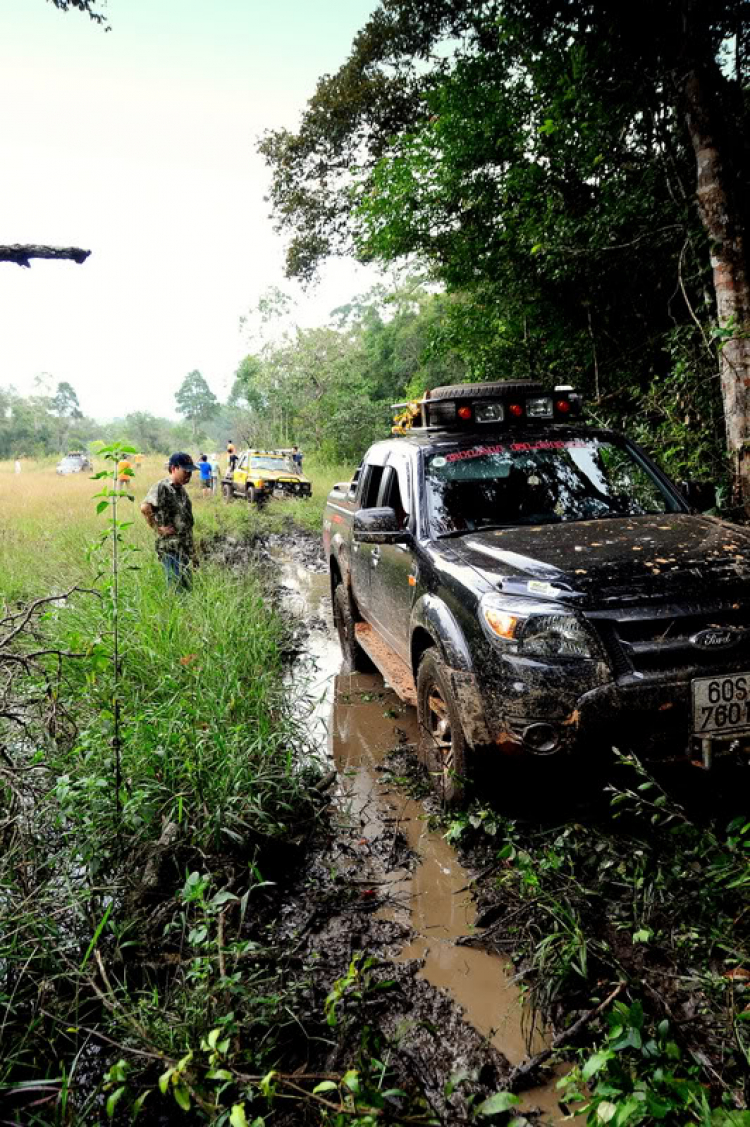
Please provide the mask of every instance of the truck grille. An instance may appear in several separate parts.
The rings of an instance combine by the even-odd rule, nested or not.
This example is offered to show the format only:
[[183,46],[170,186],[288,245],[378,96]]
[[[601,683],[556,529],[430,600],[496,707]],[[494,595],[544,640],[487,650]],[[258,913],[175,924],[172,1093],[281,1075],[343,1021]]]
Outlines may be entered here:
[[[657,617],[653,607],[601,612],[590,612],[587,617],[598,634],[618,676],[624,676],[635,672],[648,673],[685,668],[750,666],[750,606],[718,602],[701,608],[662,607]],[[690,639],[704,630],[729,627],[745,632],[736,646],[702,649],[692,644]]]

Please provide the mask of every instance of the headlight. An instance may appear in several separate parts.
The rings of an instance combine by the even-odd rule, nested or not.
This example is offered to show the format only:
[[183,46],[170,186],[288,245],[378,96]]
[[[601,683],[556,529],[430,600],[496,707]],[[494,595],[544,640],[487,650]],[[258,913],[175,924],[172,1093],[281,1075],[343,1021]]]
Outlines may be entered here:
[[509,652],[530,656],[593,659],[598,659],[594,639],[586,627],[576,615],[547,602],[489,593],[482,597],[479,608],[480,621],[487,636]]

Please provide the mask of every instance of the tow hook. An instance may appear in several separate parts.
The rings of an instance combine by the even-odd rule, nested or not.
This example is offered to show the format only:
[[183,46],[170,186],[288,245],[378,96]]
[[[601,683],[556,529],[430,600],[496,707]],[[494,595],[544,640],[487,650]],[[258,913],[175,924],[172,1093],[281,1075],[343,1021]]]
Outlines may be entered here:
[[[713,742],[710,737],[705,737],[701,739],[701,760],[694,760],[692,761],[695,766],[708,771],[712,769],[714,764],[714,751]],[[737,739],[731,741],[728,746],[724,745],[725,751],[720,750],[719,754],[723,756],[737,755],[741,749],[741,741]]]
[[701,765],[703,769],[708,770],[712,769],[713,759],[713,750],[711,738],[701,738],[701,748],[702,760]]

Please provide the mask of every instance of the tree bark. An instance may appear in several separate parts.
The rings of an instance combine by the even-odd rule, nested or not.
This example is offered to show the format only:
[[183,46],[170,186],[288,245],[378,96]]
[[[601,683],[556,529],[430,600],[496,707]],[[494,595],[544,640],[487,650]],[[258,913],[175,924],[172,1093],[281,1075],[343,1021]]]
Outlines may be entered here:
[[0,261],[13,262],[20,266],[29,267],[31,258],[72,260],[80,264],[84,262],[91,252],[77,247],[55,247],[40,245],[16,245],[0,246]]
[[734,502],[750,514],[750,290],[748,283],[745,234],[739,209],[732,193],[721,151],[721,131],[704,72],[695,65],[683,76],[682,87],[687,125],[697,163],[697,200],[702,221],[710,242],[710,251],[719,328],[731,330],[721,346],[719,366],[728,451],[732,460]]

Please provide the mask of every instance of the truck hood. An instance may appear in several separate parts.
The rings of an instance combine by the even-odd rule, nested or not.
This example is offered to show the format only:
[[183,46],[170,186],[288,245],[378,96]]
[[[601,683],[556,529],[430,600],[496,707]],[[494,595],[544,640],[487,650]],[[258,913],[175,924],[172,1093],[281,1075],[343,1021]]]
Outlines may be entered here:
[[533,594],[572,600],[588,605],[682,598],[689,594],[715,597],[747,586],[750,575],[750,534],[738,526],[709,517],[680,514],[657,515],[543,525],[470,533],[450,543],[462,563],[469,565],[491,585],[518,594]]

